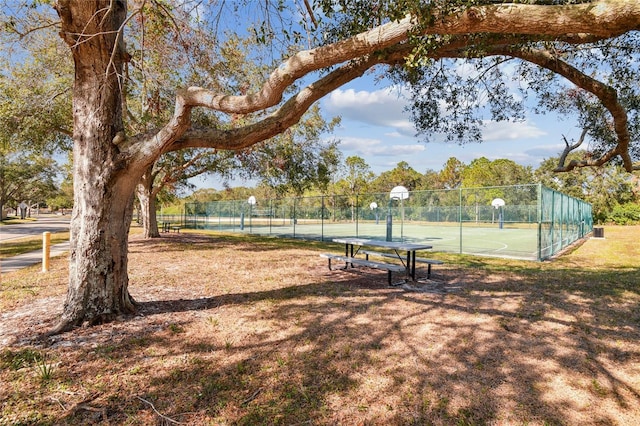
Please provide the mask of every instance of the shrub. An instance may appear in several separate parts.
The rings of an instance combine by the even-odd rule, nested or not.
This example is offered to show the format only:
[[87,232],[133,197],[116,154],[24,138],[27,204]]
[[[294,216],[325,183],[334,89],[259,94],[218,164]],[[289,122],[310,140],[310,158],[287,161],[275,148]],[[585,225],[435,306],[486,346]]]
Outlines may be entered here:
[[608,216],[608,221],[618,225],[627,225],[636,224],[640,223],[640,204],[636,203],[628,203],[620,205],[620,204],[614,206],[614,207]]

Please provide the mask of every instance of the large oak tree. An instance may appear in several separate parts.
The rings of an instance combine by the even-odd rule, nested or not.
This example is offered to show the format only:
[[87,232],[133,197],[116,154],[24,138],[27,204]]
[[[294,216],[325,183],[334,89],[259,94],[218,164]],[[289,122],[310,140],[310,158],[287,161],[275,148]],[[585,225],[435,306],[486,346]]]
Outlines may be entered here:
[[[58,0],[54,7],[60,19],[60,34],[71,50],[75,72],[73,87],[73,153],[75,201],[71,227],[70,277],[67,297],[57,333],[81,324],[107,321],[120,313],[132,312],[136,306],[128,291],[127,240],[135,188],[145,172],[164,153],[188,148],[243,149],[281,133],[296,123],[317,100],[381,63],[414,86],[414,114],[420,130],[437,129],[460,135],[474,132],[473,120],[458,101],[478,93],[441,81],[438,62],[449,57],[475,61],[484,58],[516,58],[541,70],[564,77],[589,96],[582,105],[583,116],[595,121],[599,111],[602,124],[596,130],[604,141],[594,157],[561,166],[567,168],[619,159],[628,171],[634,169],[632,143],[636,133],[630,128],[631,92],[620,94],[610,82],[579,68],[587,60],[621,54],[606,41],[614,38],[633,50],[635,32],[640,26],[640,4],[635,0],[498,2],[477,0],[432,2],[402,1],[357,2],[324,0],[314,3],[304,0],[307,28],[322,41],[306,50],[291,47],[288,57],[275,67],[258,90],[226,93],[215,87],[175,87],[175,97],[169,117],[159,127],[134,133],[124,123],[124,71],[132,56],[127,50],[127,25],[140,9],[129,11],[126,0]],[[256,114],[255,120],[202,127],[193,124],[192,115],[198,108],[232,116]],[[497,96],[490,96],[493,105],[510,102],[495,85]],[[141,5],[167,11],[166,2],[149,1]],[[570,59],[579,57],[570,49],[585,44],[581,59],[572,64]],[[439,114],[443,99],[448,102],[450,116]],[[441,89],[426,93],[425,83],[430,82]],[[500,118],[509,109],[493,108],[492,112]],[[499,59],[490,69],[498,69]],[[445,123],[463,123],[460,127]],[[464,115],[450,115],[453,110]]]

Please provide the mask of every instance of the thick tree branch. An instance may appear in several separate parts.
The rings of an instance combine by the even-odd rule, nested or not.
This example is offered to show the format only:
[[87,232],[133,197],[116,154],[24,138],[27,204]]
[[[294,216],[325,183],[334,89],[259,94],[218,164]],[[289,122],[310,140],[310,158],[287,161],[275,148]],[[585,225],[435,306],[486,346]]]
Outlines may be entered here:
[[511,3],[492,6],[479,6],[469,8],[459,16],[448,16],[442,18],[442,27],[436,25],[434,33],[447,34],[463,34],[476,33],[550,35],[577,34],[588,34],[612,37],[620,35],[630,30],[640,29],[640,3],[633,0],[596,0],[590,2],[571,5],[554,5]]
[[[619,101],[616,89],[586,74],[544,49],[534,49],[528,46],[518,47],[521,43],[515,38],[511,39],[507,37],[494,40],[496,44],[492,46],[490,41],[484,48],[483,55],[500,55],[518,58],[537,65],[564,77],[578,87],[596,96],[605,108],[610,112],[614,124],[613,128],[617,136],[617,144],[604,154],[596,158],[590,158],[579,161],[573,160],[565,165],[567,155],[581,145],[589,129],[584,130],[577,144],[570,144],[565,140],[566,146],[555,172],[566,172],[578,167],[601,166],[617,156],[621,157],[625,169],[629,172],[640,169],[640,165],[634,165],[629,152],[629,147],[631,143],[631,136],[629,132],[627,111]],[[434,51],[430,56],[432,59],[469,57],[467,37],[453,38],[447,46],[442,46],[438,51]],[[577,41],[572,37],[568,37],[567,42],[571,43]],[[600,36],[590,36],[589,39],[597,40]]]
[[[578,142],[570,144],[565,140],[566,146],[560,158],[555,172],[566,172],[578,167],[602,166],[615,157],[620,156],[626,171],[640,170],[640,165],[634,165],[629,152],[631,138],[628,127],[628,117],[627,112],[623,105],[619,102],[616,90],[602,82],[589,76],[553,55],[549,51],[527,47],[517,48],[518,40],[506,38],[497,40],[498,44],[494,46],[485,46],[485,55],[503,55],[518,58],[533,63],[550,70],[564,77],[580,88],[596,96],[610,113],[613,119],[614,127],[618,142],[615,146],[602,155],[581,160],[573,160],[566,164],[566,159],[569,153],[581,146],[589,129],[584,129]],[[468,44],[468,37],[452,38],[448,44],[442,46],[430,55],[432,59],[469,57],[466,48]],[[408,46],[397,49],[396,54],[409,53]],[[577,41],[572,37],[568,37],[567,42],[571,43]],[[589,36],[595,41],[600,36]]]
[[211,129],[191,129],[169,147],[171,151],[187,148],[215,148],[233,150],[243,149],[281,133],[297,122],[313,103],[337,88],[358,77],[374,65],[381,61],[373,55],[370,57],[344,65],[324,77],[302,89],[298,94],[290,99],[274,112],[263,120],[240,128],[227,130]]
[[305,51],[298,52],[278,67],[269,77],[261,89],[256,93],[239,96],[221,95],[199,87],[190,87],[181,93],[185,103],[193,107],[199,106],[221,111],[231,114],[246,114],[274,106],[281,101],[284,91],[294,82],[312,72],[364,56],[371,52],[385,48],[406,40],[408,33],[414,26],[411,18],[406,18],[401,21],[387,24],[343,41]]
[[617,145],[598,158],[579,161],[573,160],[568,164],[560,163],[555,171],[569,171],[576,167],[599,166],[604,164],[616,156],[620,156],[623,162],[624,168],[629,172],[639,169],[639,166],[634,166],[629,152],[631,137],[629,132],[627,111],[619,101],[616,90],[596,79],[589,76],[545,50],[537,49],[515,49],[511,47],[504,48],[496,47],[492,52],[513,56],[541,66],[563,76],[578,87],[595,95],[606,109],[610,112],[614,125],[614,130],[617,136]]

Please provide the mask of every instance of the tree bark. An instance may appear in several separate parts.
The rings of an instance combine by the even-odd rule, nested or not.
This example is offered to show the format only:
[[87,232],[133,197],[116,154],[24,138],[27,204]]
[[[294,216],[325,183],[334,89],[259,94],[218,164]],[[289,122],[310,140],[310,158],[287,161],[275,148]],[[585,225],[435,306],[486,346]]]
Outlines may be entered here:
[[74,205],[70,228],[70,240],[71,246],[68,291],[61,320],[53,332],[60,332],[82,324],[94,324],[112,319],[115,315],[132,311],[134,302],[129,294],[127,268],[128,234],[132,218],[133,189],[140,176],[126,172],[131,170],[119,155],[118,147],[112,142],[117,134],[123,131],[120,84],[119,79],[126,54],[119,46],[117,34],[126,16],[126,2],[105,0],[86,2],[62,1],[58,2],[58,12],[62,20],[62,36],[71,48],[75,65],[75,74],[73,96],[74,128],[73,137]]

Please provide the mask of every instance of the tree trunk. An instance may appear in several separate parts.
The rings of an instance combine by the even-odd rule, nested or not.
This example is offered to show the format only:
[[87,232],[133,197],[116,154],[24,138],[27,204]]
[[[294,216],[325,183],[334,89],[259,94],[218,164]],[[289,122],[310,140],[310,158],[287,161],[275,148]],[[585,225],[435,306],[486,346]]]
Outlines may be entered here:
[[156,238],[160,237],[157,220],[156,209],[156,197],[153,193],[153,186],[154,176],[152,172],[153,166],[150,166],[145,172],[140,181],[136,187],[136,194],[140,204],[140,209],[141,213],[144,238]]
[[74,205],[70,229],[71,246],[68,291],[61,320],[54,332],[60,332],[82,324],[94,324],[110,320],[116,315],[134,311],[134,302],[128,292],[127,256],[128,248],[128,233],[132,218],[134,188],[141,175],[132,173],[125,160],[119,157],[119,149],[113,141],[117,134],[123,131],[120,84],[118,80],[126,53],[117,46],[117,33],[126,15],[126,1],[99,0],[88,2],[59,0],[58,11],[62,19],[62,36],[71,47],[75,64],[75,76],[73,92],[74,131],[73,165],[74,169]]
[[76,198],[70,227],[71,239],[71,247],[68,291],[59,331],[84,323],[93,324],[112,320],[117,314],[134,312],[134,302],[128,292],[127,256],[128,250],[128,232],[132,216],[132,196],[127,197],[123,194],[116,195],[114,190],[107,196],[102,194],[104,187],[96,190],[82,192]]

